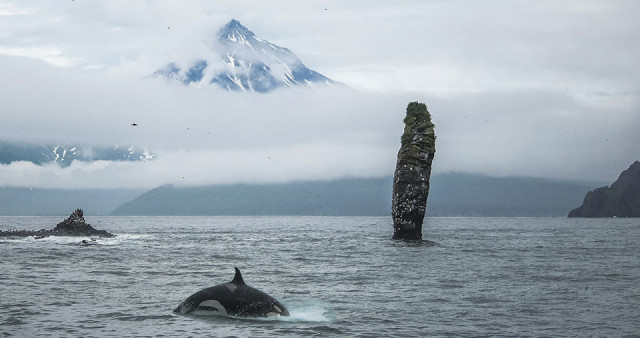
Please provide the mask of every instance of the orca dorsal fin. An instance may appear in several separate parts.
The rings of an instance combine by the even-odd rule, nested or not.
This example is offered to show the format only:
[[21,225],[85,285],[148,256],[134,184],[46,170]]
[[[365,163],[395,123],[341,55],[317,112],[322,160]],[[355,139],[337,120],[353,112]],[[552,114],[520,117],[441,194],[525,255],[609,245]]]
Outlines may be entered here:
[[232,281],[232,283],[239,285],[245,284],[242,277],[240,270],[236,267],[235,268],[235,275]]

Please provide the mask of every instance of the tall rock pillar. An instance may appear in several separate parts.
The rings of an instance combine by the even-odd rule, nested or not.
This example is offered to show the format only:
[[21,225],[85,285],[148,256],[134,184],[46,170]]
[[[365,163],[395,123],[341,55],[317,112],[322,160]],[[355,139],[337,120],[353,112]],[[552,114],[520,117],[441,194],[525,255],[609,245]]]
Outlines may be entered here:
[[427,202],[432,161],[435,153],[435,136],[434,125],[431,120],[431,116],[425,104],[411,101],[407,107],[404,132],[401,139],[401,146],[397,156],[397,162],[394,175],[392,205],[392,214],[394,230],[393,239],[399,239],[418,240],[422,239],[422,228]]

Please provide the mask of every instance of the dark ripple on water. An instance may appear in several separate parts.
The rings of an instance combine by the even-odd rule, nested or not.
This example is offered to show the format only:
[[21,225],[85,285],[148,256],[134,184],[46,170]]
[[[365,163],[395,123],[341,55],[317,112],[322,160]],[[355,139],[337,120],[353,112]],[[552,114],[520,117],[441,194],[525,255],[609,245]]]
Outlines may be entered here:
[[[430,241],[408,242],[390,240],[391,227],[389,218],[329,217],[200,217],[173,218],[104,217],[89,221],[120,235],[114,239],[99,240],[98,246],[82,248],[65,239],[38,241],[26,239],[1,240],[0,334],[20,336],[241,336],[352,336],[356,337],[405,336],[632,336],[640,332],[640,266],[640,230],[634,220],[512,219],[427,219],[424,236]],[[276,320],[246,320],[173,315],[172,309],[197,290],[231,280],[234,266],[241,267],[246,282],[274,295],[286,304],[293,316]],[[34,226],[42,226],[43,220],[35,217]],[[0,218],[0,222],[11,224],[11,218]]]

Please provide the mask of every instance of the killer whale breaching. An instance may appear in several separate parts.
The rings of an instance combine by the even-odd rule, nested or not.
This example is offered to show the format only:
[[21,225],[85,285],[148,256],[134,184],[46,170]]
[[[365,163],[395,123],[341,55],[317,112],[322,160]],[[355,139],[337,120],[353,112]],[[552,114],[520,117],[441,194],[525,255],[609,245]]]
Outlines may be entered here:
[[235,271],[235,275],[232,281],[201,290],[190,296],[176,308],[173,312],[183,314],[212,315],[247,317],[256,317],[289,316],[288,310],[278,301],[264,292],[249,286],[244,283],[240,270],[236,266]]

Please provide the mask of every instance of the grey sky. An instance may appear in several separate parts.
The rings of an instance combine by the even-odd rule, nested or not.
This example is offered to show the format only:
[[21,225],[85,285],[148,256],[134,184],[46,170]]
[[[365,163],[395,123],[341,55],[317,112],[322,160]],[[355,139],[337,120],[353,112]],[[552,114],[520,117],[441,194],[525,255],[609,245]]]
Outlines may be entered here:
[[[238,182],[268,182],[307,179],[328,179],[346,176],[384,176],[393,172],[406,104],[413,100],[425,102],[432,113],[438,138],[434,172],[461,171],[489,174],[611,180],[640,156],[637,135],[640,125],[639,97],[640,81],[640,3],[633,1],[164,1],[0,1],[0,138],[19,141],[77,143],[94,145],[133,144],[158,152],[158,161],[142,163],[75,163],[69,168],[18,163],[0,167],[1,185],[96,187],[152,187],[167,183],[199,184]],[[279,91],[268,95],[228,93],[209,87],[186,87],[147,77],[150,73],[172,61],[186,62],[206,55],[219,27],[234,17],[260,37],[292,50],[307,66],[355,89]]]

